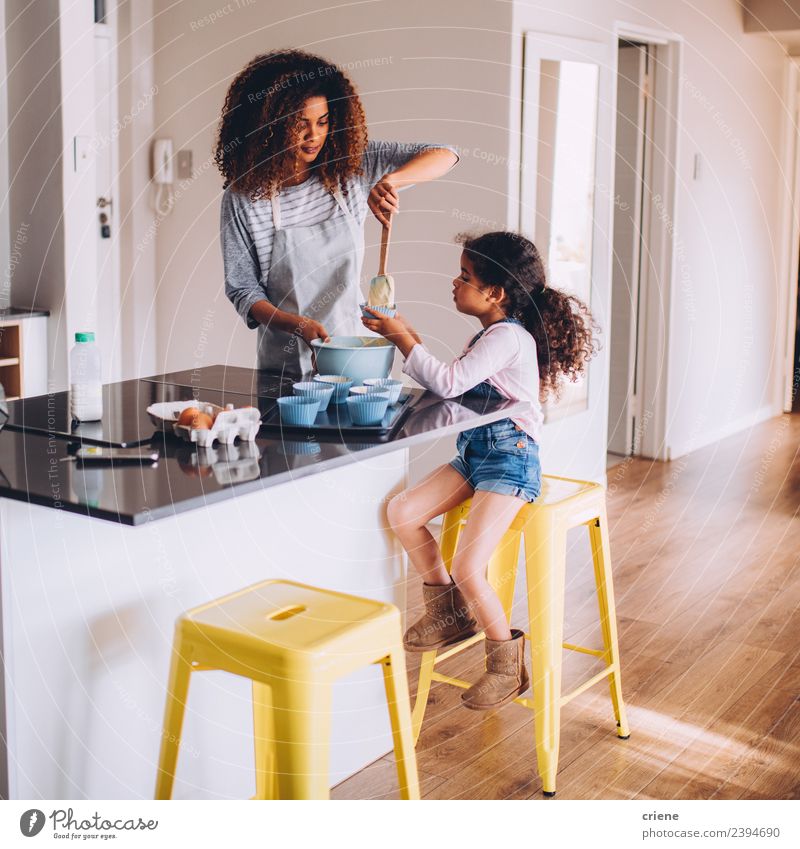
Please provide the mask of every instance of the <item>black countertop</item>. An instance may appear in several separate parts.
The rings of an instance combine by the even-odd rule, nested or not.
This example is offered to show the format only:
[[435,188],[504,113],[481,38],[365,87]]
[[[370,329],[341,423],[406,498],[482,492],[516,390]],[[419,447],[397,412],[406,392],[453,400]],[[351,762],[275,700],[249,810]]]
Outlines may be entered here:
[[[196,398],[218,404],[252,405],[266,410],[278,395],[288,393],[275,379],[256,370],[215,366],[105,386],[104,421],[82,426],[103,433],[122,433],[130,442],[148,441],[162,453],[158,465],[85,466],[73,460],[74,442],[26,428],[24,411],[57,411],[65,405],[60,393],[8,404],[15,427],[0,431],[0,496],[131,525],[136,525],[332,469],[360,459],[419,444],[509,416],[520,406],[518,402],[493,402],[467,397],[445,400],[417,389],[418,401],[396,434],[386,443],[341,436],[320,438],[286,435],[203,449],[168,434],[157,433],[144,410],[156,401]],[[42,420],[31,415],[26,416],[38,426]],[[48,427],[57,427],[57,414]]]

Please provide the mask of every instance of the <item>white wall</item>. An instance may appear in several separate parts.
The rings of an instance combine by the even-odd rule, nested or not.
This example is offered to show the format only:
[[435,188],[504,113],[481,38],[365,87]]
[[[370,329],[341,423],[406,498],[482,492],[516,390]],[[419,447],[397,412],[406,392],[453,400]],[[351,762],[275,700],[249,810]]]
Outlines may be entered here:
[[[480,219],[484,228],[504,225],[506,206],[504,169],[481,159],[482,152],[507,149],[508,71],[511,14],[509,3],[381,2],[331,9],[316,0],[287,5],[259,0],[203,25],[203,17],[219,9],[217,0],[178,4],[156,0],[156,134],[173,138],[176,149],[191,148],[199,176],[184,187],[177,186],[176,208],[158,229],[158,369],[187,368],[218,362],[253,366],[256,333],[247,331],[223,293],[218,221],[221,178],[211,161],[214,133],[228,83],[255,54],[282,47],[302,47],[345,65],[362,93],[372,138],[447,142],[469,149],[459,165],[443,180],[403,192],[401,213],[393,228],[392,268],[402,309],[430,339],[433,350],[444,357],[460,351],[474,324],[453,311],[449,283],[458,272],[459,249],[452,237],[468,224],[464,216]],[[371,217],[365,228],[369,247],[364,267],[364,283],[376,272],[379,226]],[[418,471],[450,458],[453,440],[429,450]]]
[[[612,39],[615,20],[672,31],[684,37],[679,156],[677,163],[676,266],[677,285],[671,310],[667,446],[674,457],[780,411],[774,394],[775,342],[779,282],[780,218],[783,184],[780,155],[782,105],[783,49],[770,37],[743,34],[740,5],[732,0],[710,0],[701,6],[686,2],[666,3],[644,0],[636,4],[567,0],[557,3],[516,3],[514,31],[533,30],[598,40]],[[575,446],[569,446],[571,465],[591,468],[604,450],[599,428],[587,433],[576,460]],[[701,180],[692,181],[693,158],[699,152],[702,161]],[[550,426],[544,440],[558,442]]]
[[115,218],[120,231],[121,354],[123,379],[157,373],[156,330],[156,257],[157,219],[150,201],[150,155],[155,123],[154,99],[158,91],[154,77],[153,48],[153,0],[123,0],[118,7],[118,73],[119,83],[118,114],[119,198]]
[[[444,180],[406,193],[391,260],[404,310],[428,337],[435,352],[445,357],[460,349],[472,325],[452,310],[447,292],[458,254],[451,237],[460,229],[501,227],[514,217],[507,187],[517,179],[509,157],[517,142],[522,32],[534,30],[612,42],[615,20],[673,31],[684,36],[681,128],[678,163],[676,286],[670,319],[669,447],[673,457],[779,410],[770,388],[774,385],[778,283],[776,275],[782,185],[780,157],[782,50],[770,37],[743,34],[741,10],[735,0],[711,0],[701,6],[643,0],[633,9],[629,4],[578,0],[513,4],[501,3],[379,3],[333,10],[314,0],[293,4],[290,15],[276,15],[277,5],[259,0],[248,6],[235,4],[213,23],[203,18],[221,9],[215,0],[178,4],[155,0],[156,133],[194,151],[196,178],[178,189],[175,211],[159,227],[157,237],[157,369],[192,367],[217,362],[252,365],[254,341],[224,297],[218,231],[218,209],[221,181],[211,161],[215,125],[228,81],[256,53],[283,46],[306,47],[345,65],[361,62],[350,71],[365,101],[372,137],[435,140],[456,144],[465,152],[460,165]],[[605,451],[605,398],[595,400],[595,422],[578,444],[559,445],[560,422],[547,427],[544,446],[545,468],[601,478]],[[589,380],[607,387],[607,360],[600,359]],[[694,153],[702,155],[702,178],[691,179]],[[449,446],[429,455],[418,468],[446,458]],[[375,263],[374,245],[366,259],[364,279],[371,277]],[[368,242],[377,240],[377,224],[367,222]]]
[[52,311],[48,323],[48,344],[50,355],[50,377],[59,386],[66,383],[65,357],[52,355],[65,343],[62,316],[64,293],[64,237],[62,219],[63,192],[61,170],[62,145],[60,51],[57,1],[47,0],[33,4],[19,0],[7,0],[5,7],[6,23],[9,191],[7,200],[10,251],[15,260],[8,299],[14,306],[34,306]]
[[[95,124],[95,57],[93,5],[79,0],[60,0],[58,23],[60,34],[61,66],[61,95],[64,264],[65,284],[64,292],[66,344],[52,351],[53,362],[60,362],[73,343],[75,332],[90,330],[100,334],[117,332],[117,328],[100,327],[97,306],[97,293],[104,280],[98,279],[96,234],[97,220],[97,198],[94,154]],[[85,158],[81,158],[80,149],[88,150]]]
[[0,291],[0,308],[8,306],[10,302],[10,293],[11,279],[13,275],[10,260],[9,216],[8,135],[8,123],[7,100],[8,95],[6,49],[6,11],[4,3],[0,7],[0,67],[3,73],[3,83],[0,87],[0,266],[4,271],[2,287]]

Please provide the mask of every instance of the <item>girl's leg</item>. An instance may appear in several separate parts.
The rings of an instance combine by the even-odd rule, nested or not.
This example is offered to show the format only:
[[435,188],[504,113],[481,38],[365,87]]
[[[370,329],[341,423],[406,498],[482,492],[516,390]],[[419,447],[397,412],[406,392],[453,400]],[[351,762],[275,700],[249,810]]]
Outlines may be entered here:
[[436,469],[418,484],[392,498],[386,511],[390,525],[399,538],[413,565],[427,585],[450,585],[450,579],[442,559],[438,544],[426,526],[433,518],[446,512],[472,495],[473,489],[463,476],[450,465],[444,465]]
[[500,641],[511,639],[511,633],[501,602],[487,580],[487,565],[494,551],[521,507],[526,503],[524,499],[513,496],[479,490],[474,493],[467,521],[460,538],[452,569],[452,577],[466,599],[472,612],[488,639]]

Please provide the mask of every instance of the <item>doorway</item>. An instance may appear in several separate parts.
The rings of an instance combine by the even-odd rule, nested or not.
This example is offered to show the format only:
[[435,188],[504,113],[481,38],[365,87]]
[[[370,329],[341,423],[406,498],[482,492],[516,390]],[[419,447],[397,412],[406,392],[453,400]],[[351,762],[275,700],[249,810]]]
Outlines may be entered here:
[[616,123],[613,248],[610,348],[608,440],[609,464],[640,452],[637,436],[641,429],[643,413],[639,388],[642,377],[644,335],[641,331],[646,278],[649,197],[651,182],[653,111],[650,99],[654,69],[654,45],[621,39],[618,44],[617,100]]
[[94,309],[96,318],[97,338],[102,354],[104,382],[120,380],[121,376],[120,266],[119,227],[120,219],[118,181],[118,142],[117,27],[116,2],[95,2],[93,79],[94,83],[94,114],[95,118],[94,159],[96,186],[96,203],[94,226],[97,255]]
[[670,321],[676,263],[676,170],[683,38],[677,34],[618,24],[616,30],[615,176],[609,199],[613,210],[612,242],[611,303],[605,337],[609,352],[607,467],[633,455],[669,461],[671,450],[668,424]]
[[797,289],[794,293],[795,306],[794,317],[794,338],[792,343],[791,330],[787,335],[789,350],[789,360],[790,366],[787,391],[788,395],[787,404],[788,412],[800,413],[800,267],[798,267]]

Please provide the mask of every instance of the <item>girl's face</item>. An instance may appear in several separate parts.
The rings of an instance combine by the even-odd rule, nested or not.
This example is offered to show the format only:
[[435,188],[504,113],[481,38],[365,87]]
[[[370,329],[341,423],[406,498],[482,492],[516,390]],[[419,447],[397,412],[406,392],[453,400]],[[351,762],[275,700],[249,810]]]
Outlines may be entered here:
[[462,252],[460,260],[460,273],[453,281],[453,299],[458,311],[472,316],[481,316],[498,309],[503,298],[495,296],[496,287],[490,287],[483,283],[474,273],[473,265],[466,252]]
[[297,133],[295,147],[297,159],[304,164],[309,164],[314,162],[323,146],[327,137],[329,125],[329,110],[327,98],[323,96],[315,96],[308,99],[305,103],[298,119]]

